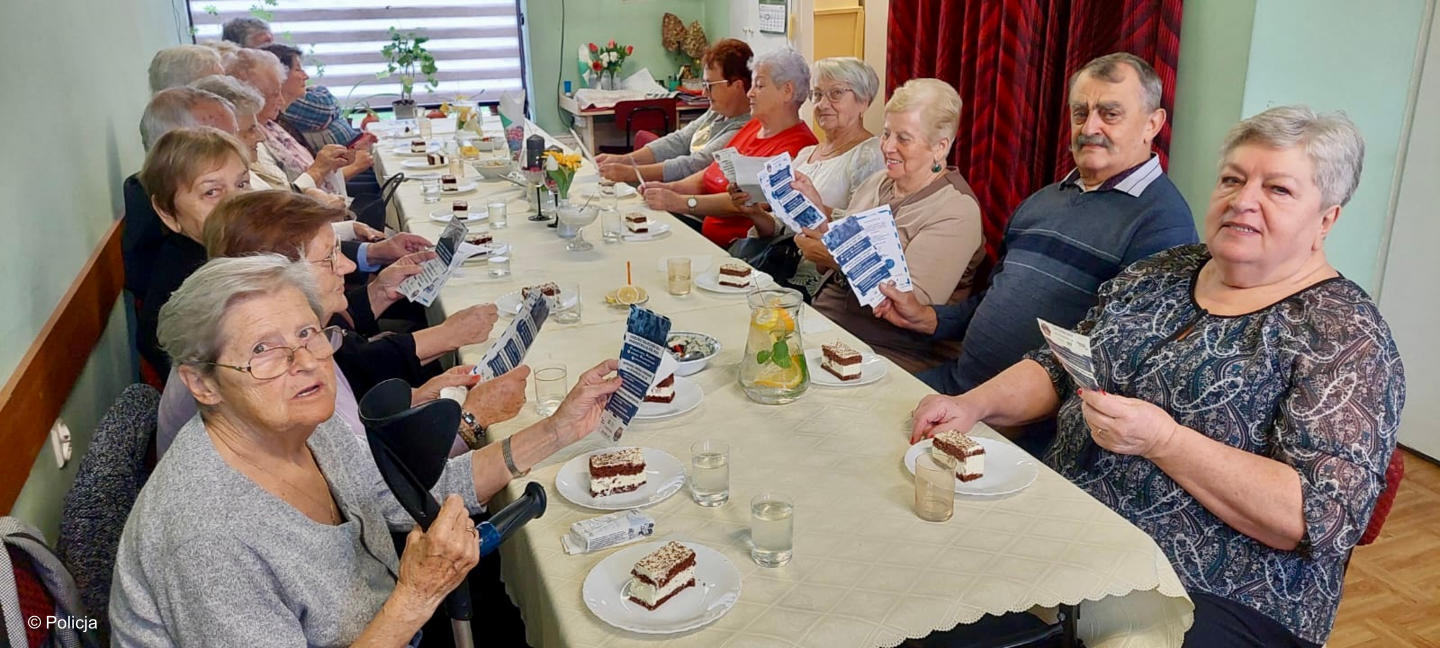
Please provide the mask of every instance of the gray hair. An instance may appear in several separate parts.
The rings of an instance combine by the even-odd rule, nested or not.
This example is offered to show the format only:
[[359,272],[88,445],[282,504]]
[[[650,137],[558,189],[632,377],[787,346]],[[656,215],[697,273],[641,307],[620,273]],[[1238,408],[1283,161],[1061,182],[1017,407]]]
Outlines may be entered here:
[[265,100],[262,94],[252,86],[233,77],[222,75],[211,75],[193,82],[190,87],[211,93],[228,101],[232,104],[236,114],[252,114],[260,112],[264,108]]
[[909,80],[896,89],[885,107],[885,113],[903,113],[917,110],[926,130],[926,140],[933,145],[943,139],[950,139],[952,146],[958,126],[962,102],[957,91],[949,84],[934,78],[918,78]]
[[228,41],[243,47],[249,47],[249,37],[262,32],[271,32],[270,25],[265,21],[255,17],[247,16],[232,18],[223,24],[221,36],[224,41]]
[[292,261],[278,254],[261,254],[248,256],[211,259],[188,277],[161,308],[158,317],[157,338],[161,347],[170,357],[174,365],[200,365],[216,360],[224,343],[221,337],[221,326],[226,312],[235,302],[253,296],[274,294],[287,286],[299,289],[305,296],[317,319],[323,318],[326,311],[321,303],[313,276],[306,261]]
[[1089,74],[1094,77],[1112,83],[1119,83],[1122,79],[1117,66],[1121,64],[1130,66],[1136,73],[1142,89],[1146,113],[1151,113],[1160,108],[1163,90],[1161,80],[1151,65],[1139,57],[1127,52],[1117,52],[1093,59],[1072,74],[1067,84],[1067,95],[1071,92],[1077,79],[1083,74]]
[[213,74],[222,67],[221,57],[215,49],[199,45],[187,44],[163,49],[156,53],[152,59],[148,71],[149,83],[152,94],[168,88],[187,85],[200,77]]
[[1256,144],[1281,149],[1299,147],[1312,163],[1312,181],[1322,192],[1322,208],[1347,204],[1359,184],[1365,151],[1365,141],[1354,123],[1342,112],[1318,114],[1304,104],[1270,108],[1240,122],[1229,131],[1221,148],[1221,166],[1235,149],[1244,144]]
[[234,54],[232,59],[228,63],[224,73],[254,86],[259,72],[267,67],[273,70],[277,76],[277,82],[283,83],[288,74],[288,70],[275,55],[267,51],[258,49],[242,49]]
[[810,88],[810,76],[809,67],[804,57],[793,47],[787,46],[756,55],[750,60],[750,68],[754,74],[758,75],[762,67],[766,68],[771,81],[778,86],[787,83],[794,84],[794,103],[797,109],[808,99]]
[[850,88],[862,104],[870,105],[879,92],[879,81],[878,76],[872,67],[862,60],[854,57],[830,57],[816,61],[814,78],[817,83],[822,80],[828,80],[844,84]]
[[163,90],[152,96],[143,113],[140,123],[140,132],[144,149],[148,151],[161,136],[176,129],[197,127],[202,125],[194,116],[200,106],[209,103],[214,103],[223,106],[233,114],[236,107],[225,98],[208,91],[188,86],[181,86]]

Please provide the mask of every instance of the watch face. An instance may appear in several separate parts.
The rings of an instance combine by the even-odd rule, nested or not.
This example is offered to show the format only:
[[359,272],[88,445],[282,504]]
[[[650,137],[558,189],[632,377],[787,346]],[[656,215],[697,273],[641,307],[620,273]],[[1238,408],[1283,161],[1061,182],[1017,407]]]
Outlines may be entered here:
[[692,210],[696,207],[698,202],[695,197],[691,197],[687,199],[687,204]]

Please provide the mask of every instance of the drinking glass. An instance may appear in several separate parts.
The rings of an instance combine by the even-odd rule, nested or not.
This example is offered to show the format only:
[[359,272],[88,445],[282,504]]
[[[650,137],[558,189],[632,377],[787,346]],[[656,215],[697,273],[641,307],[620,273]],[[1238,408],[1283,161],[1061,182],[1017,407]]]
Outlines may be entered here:
[[533,373],[536,397],[536,410],[542,416],[549,416],[555,412],[563,401],[568,391],[567,380],[568,376],[566,366],[562,363],[547,363],[537,367]]
[[507,227],[508,223],[508,203],[501,201],[494,201],[487,204],[488,221],[491,229],[503,229]]
[[421,180],[423,201],[426,204],[433,204],[439,202],[441,191],[440,181],[438,177],[427,177]]
[[417,114],[416,118],[418,131],[421,139],[429,141],[433,134],[433,130],[431,122],[429,118],[419,114],[423,109],[416,107]]
[[915,492],[914,511],[923,520],[934,522],[944,522],[951,518],[954,510],[955,462],[953,458],[943,453],[935,452],[924,452],[917,457],[915,469]]
[[601,206],[600,213],[600,219],[602,226],[602,232],[604,243],[617,243],[622,240],[623,228],[623,219],[618,210],[612,207]]
[[492,278],[502,278],[510,275],[511,271],[509,257],[504,255],[496,255],[489,258],[487,262],[488,275]]
[[788,496],[772,492],[765,492],[751,498],[751,537],[753,545],[751,552],[752,560],[762,567],[780,567],[789,562],[793,554],[793,500]]
[[702,440],[691,444],[691,471],[689,483],[692,501],[706,507],[717,507],[729,500],[729,444],[718,440]]
[[559,284],[561,292],[552,304],[550,316],[558,323],[567,324],[573,324],[581,322],[582,302],[577,283]]
[[666,262],[667,272],[667,289],[670,294],[676,296],[685,296],[691,293],[692,285],[692,259],[686,256],[668,258]]

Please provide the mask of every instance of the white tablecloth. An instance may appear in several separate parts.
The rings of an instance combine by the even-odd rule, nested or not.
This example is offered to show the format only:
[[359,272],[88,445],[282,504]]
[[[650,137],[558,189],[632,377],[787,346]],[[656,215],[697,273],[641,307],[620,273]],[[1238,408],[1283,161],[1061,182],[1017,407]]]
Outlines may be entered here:
[[[596,250],[574,254],[544,225],[527,221],[519,187],[503,182],[482,182],[479,192],[460,197],[474,205],[504,196],[510,198],[509,228],[493,232],[497,241],[511,244],[514,275],[504,282],[486,278],[482,264],[466,267],[445,286],[435,314],[493,300],[522,286],[545,281],[578,282],[585,310],[579,325],[546,324],[528,360],[566,362],[571,378],[619,350],[626,311],[604,305],[603,294],[625,282],[625,261],[631,261],[633,279],[652,296],[647,306],[672,318],[675,330],[697,330],[718,337],[726,348],[696,379],[706,394],[698,409],[670,420],[633,423],[620,443],[659,448],[688,463],[689,443],[702,438],[722,438],[731,444],[731,499],[723,508],[701,508],[682,492],[647,510],[657,518],[656,536],[702,543],[725,554],[743,573],[743,594],[727,615],[705,628],[670,636],[640,635],[612,628],[586,610],[580,586],[591,567],[611,552],[566,556],[558,540],[572,522],[601,514],[566,502],[553,487],[559,464],[606,444],[597,434],[559,452],[496,498],[508,502],[529,481],[539,481],[549,493],[549,510],[503,546],[504,577],[512,597],[524,615],[531,643],[537,647],[657,644],[681,646],[889,646],[992,614],[1080,603],[1080,632],[1090,646],[1178,646],[1193,608],[1164,554],[1144,533],[1042,464],[1037,482],[1016,495],[999,498],[957,498],[954,518],[944,523],[925,523],[912,514],[913,483],[901,460],[908,445],[909,412],[930,389],[894,365],[879,383],[839,390],[814,386],[795,403],[768,407],[747,400],[736,379],[749,313],[744,297],[695,292],[683,299],[667,295],[659,260],[668,255],[713,255],[716,264],[725,253],[667,214],[649,214],[672,225],[670,236],[651,242],[603,244],[598,223],[585,229]],[[795,498],[795,554],[787,567],[758,568],[748,557],[748,499],[762,490],[782,490]],[[405,228],[433,239],[444,226],[427,215],[450,204],[424,205],[416,182],[406,182],[396,195]],[[863,347],[854,337],[807,309],[804,328],[807,349],[837,339]],[[538,419],[529,405],[519,418],[494,428],[500,438]],[[380,172],[399,170],[392,146],[378,146]],[[588,167],[574,185],[576,195],[588,191],[595,177]],[[645,208],[636,196],[620,201],[622,211]],[[478,360],[484,344],[461,351],[464,361]],[[974,433],[1000,438],[982,425]]]

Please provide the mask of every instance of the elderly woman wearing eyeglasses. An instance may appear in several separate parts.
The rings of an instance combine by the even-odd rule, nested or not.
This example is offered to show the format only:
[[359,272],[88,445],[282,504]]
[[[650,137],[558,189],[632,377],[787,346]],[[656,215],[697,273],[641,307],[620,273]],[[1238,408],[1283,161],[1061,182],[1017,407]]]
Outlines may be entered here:
[[[799,116],[799,108],[809,96],[810,73],[805,58],[794,49],[786,47],[759,55],[752,60],[753,82],[748,94],[753,118],[731,140],[730,147],[745,156],[769,157],[786,151],[794,157],[802,149],[817,143],[814,134]],[[645,183],[644,198],[649,208],[702,217],[701,233],[724,249],[746,235],[752,224],[751,217],[734,205],[728,191],[729,183],[718,164],[713,162],[703,170],[675,182]]]
[[[326,311],[308,264],[273,255],[213,259],[186,280],[162,312],[160,338],[200,408],[145,484],[121,534],[110,601],[113,644],[120,646],[352,646],[412,646],[422,625],[478,560],[479,537],[469,516],[509,482],[552,453],[592,432],[620,379],[607,377],[619,364],[610,359],[584,373],[553,415],[513,434],[504,441],[450,460],[431,493],[445,501],[434,525],[422,533],[391,494],[361,441],[335,416],[334,338],[322,326]],[[402,557],[397,558],[390,530],[410,531]]]
[[702,170],[712,162],[714,152],[728,146],[732,138],[751,118],[747,94],[751,86],[750,62],[753,56],[750,48],[745,42],[735,39],[723,39],[710,46],[702,57],[704,89],[712,105],[701,117],[629,154],[619,155],[600,154],[596,159],[601,176],[616,182],[634,182],[637,173],[646,181],[676,181]]

